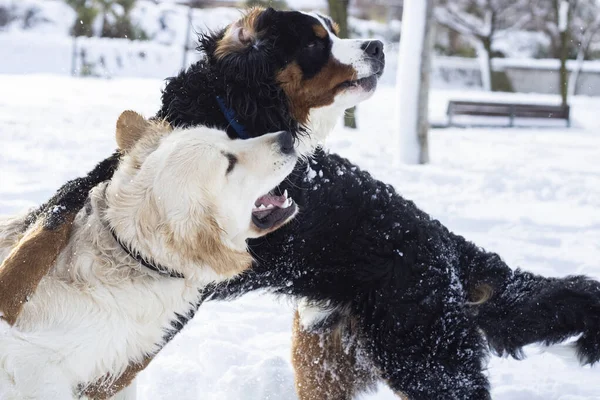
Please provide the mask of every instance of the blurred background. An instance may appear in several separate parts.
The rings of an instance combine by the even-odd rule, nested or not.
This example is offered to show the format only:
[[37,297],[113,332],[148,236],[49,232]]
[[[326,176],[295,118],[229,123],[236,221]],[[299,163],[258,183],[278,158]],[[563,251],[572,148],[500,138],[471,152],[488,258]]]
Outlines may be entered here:
[[[200,57],[195,50],[197,33],[226,25],[239,16],[239,8],[256,5],[271,5],[279,9],[318,10],[330,14],[343,25],[347,21],[349,37],[377,37],[388,43],[388,67],[384,82],[392,84],[395,78],[396,60],[394,48],[399,44],[403,0],[186,0],[0,0],[0,47],[2,54],[0,73],[48,73],[81,76],[114,77],[148,77],[165,78]],[[560,93],[559,76],[562,58],[564,62],[565,79],[570,79],[570,94],[599,95],[600,89],[600,45],[600,6],[597,0],[570,0],[566,33],[560,34],[560,0],[435,0],[434,52],[431,83],[433,88],[462,87],[511,92]]]

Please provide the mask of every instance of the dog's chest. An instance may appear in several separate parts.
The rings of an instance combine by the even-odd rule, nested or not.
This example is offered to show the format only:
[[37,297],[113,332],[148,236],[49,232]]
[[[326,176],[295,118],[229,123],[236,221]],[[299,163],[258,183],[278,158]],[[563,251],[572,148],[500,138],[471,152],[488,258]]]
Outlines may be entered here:
[[35,295],[24,309],[21,318],[23,328],[27,329],[29,338],[41,346],[51,345],[53,351],[62,353],[62,367],[72,373],[73,383],[94,381],[107,374],[119,374],[132,362],[141,362],[146,356],[154,354],[163,346],[166,333],[177,314],[186,315],[199,298],[199,288],[187,284],[183,279],[161,278],[139,279],[113,286],[102,285],[80,288],[66,287],[50,278],[43,280]]

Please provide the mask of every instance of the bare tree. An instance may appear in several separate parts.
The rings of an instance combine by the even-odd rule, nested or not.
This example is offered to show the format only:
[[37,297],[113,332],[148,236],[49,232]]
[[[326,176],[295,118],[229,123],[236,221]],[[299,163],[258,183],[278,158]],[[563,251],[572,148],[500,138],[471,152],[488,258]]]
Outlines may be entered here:
[[560,91],[563,106],[567,106],[568,82],[568,73],[566,63],[568,56],[569,27],[571,20],[571,15],[572,9],[568,0],[552,0],[556,9],[555,13],[558,17],[557,23],[559,31],[560,43],[560,71],[559,75]]
[[531,15],[525,12],[529,1],[523,0],[439,0],[435,11],[437,20],[439,24],[463,35],[472,41],[481,62],[482,83],[485,90],[489,90],[493,88],[492,60],[493,56],[492,47],[494,39],[510,30],[516,30],[525,27],[531,20]]
[[[328,0],[329,10],[330,15],[339,26],[339,38],[348,38],[349,34],[348,29],[348,14],[349,0]],[[355,113],[356,107],[346,110],[344,121],[345,126],[356,129],[357,127]]]
[[429,162],[428,143],[428,100],[431,57],[433,41],[433,0],[405,0],[404,5],[399,55],[399,60],[397,84],[399,106],[399,134],[400,156],[401,161],[412,164],[424,164]]
[[571,96],[575,94],[579,76],[584,61],[589,51],[591,43],[592,43],[600,31],[600,14],[594,14],[594,21],[586,26],[584,35],[582,39],[578,44],[578,48],[576,60],[577,60],[576,67],[572,72],[569,78],[568,85],[568,95]]
[[533,18],[532,28],[544,32],[550,39],[552,55],[560,60],[559,85],[562,103],[566,105],[570,85],[572,93],[575,89],[577,74],[569,80],[566,63],[568,58],[577,51],[577,58],[582,62],[588,55],[590,44],[600,32],[600,21],[598,16],[600,12],[600,6],[596,0],[537,0],[529,2],[529,13]]

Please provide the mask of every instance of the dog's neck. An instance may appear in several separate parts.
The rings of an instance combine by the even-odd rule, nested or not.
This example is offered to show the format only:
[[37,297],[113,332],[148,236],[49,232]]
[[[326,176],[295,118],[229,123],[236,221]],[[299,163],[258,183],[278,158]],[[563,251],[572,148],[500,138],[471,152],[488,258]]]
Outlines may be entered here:
[[[98,210],[102,227],[108,240],[112,242],[126,262],[125,267],[130,269],[133,264],[136,270],[140,271],[145,275],[166,277],[146,266],[134,255],[139,254],[144,260],[164,271],[168,271],[166,278],[170,279],[174,277],[196,282],[203,285],[218,280],[218,276],[210,266],[198,266],[196,263],[179,256],[175,251],[165,252],[158,249],[168,249],[168,240],[160,228],[160,223],[148,208],[152,207],[146,198],[124,195],[110,187],[112,182],[105,182],[94,189],[90,195],[93,208]],[[118,169],[113,179],[127,179],[123,171],[121,177]],[[116,242],[115,237],[121,242]]]
[[[298,150],[303,156],[310,156],[316,148],[323,145],[327,138],[343,115],[346,108],[337,103],[317,108],[312,108],[306,121],[298,121],[292,118],[288,120],[281,118],[281,106],[287,115],[293,115],[286,105],[286,98],[283,97],[279,100],[268,97],[257,99],[256,111],[261,118],[245,117],[244,110],[237,110],[234,104],[241,104],[235,93],[230,93],[232,101],[227,101],[228,97],[226,87],[233,87],[238,84],[233,82],[208,89],[213,92],[214,103],[222,115],[226,124],[222,129],[227,129],[230,134],[241,139],[246,139],[254,133],[263,134],[281,130],[296,131],[300,143]],[[209,78],[220,75],[212,69],[208,74]],[[282,102],[272,107],[266,106],[271,102]],[[256,123],[265,124],[264,126],[257,126]],[[257,88],[255,96],[259,96]],[[271,91],[267,95],[272,96]]]
[[122,249],[125,253],[129,255],[132,259],[136,261],[142,266],[146,268],[150,271],[158,274],[165,277],[181,279],[185,278],[183,274],[178,272],[173,271],[167,267],[160,265],[158,265],[152,261],[147,259],[146,257],[135,249],[133,249],[128,245],[121,240],[113,229],[109,225],[109,229],[113,237],[116,242]]
[[318,147],[323,146],[327,138],[331,133],[340,119],[344,112],[343,108],[333,104],[333,105],[312,109],[309,114],[309,119],[306,125],[307,129],[308,137],[304,138],[300,138],[300,144],[298,149],[299,153],[308,156]]
[[[340,119],[344,112],[344,108],[334,104],[331,105],[312,109],[309,114],[308,119],[304,124],[297,123],[300,126],[304,126],[306,134],[298,134],[299,143],[297,150],[302,156],[307,157],[311,155],[317,147],[322,147],[325,141]],[[238,117],[236,111],[228,107],[221,96],[216,95],[215,98],[221,112],[224,116],[228,123],[227,129],[231,130],[234,135],[241,139],[245,139],[249,138],[247,131],[253,129],[242,124],[238,121]],[[272,132],[281,129],[288,129],[284,127],[273,127]]]

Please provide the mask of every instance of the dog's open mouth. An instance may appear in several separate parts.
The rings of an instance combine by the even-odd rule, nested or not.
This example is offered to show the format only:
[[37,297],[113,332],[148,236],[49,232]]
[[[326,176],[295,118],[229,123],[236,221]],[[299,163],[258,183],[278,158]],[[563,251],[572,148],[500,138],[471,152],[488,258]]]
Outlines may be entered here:
[[262,196],[256,200],[255,205],[252,211],[252,221],[259,229],[268,229],[275,228],[289,220],[296,212],[297,208],[296,204],[291,197],[288,197],[287,189],[282,196],[278,196],[270,194]]
[[357,80],[349,80],[341,83],[337,87],[343,90],[356,87],[359,87],[366,91],[370,91],[376,89],[378,79],[381,74],[377,73]]

